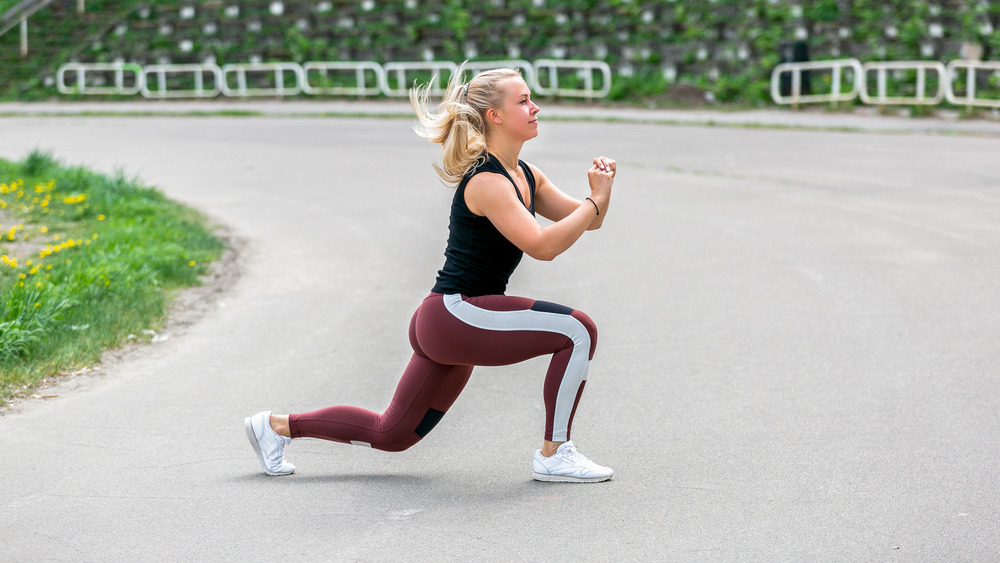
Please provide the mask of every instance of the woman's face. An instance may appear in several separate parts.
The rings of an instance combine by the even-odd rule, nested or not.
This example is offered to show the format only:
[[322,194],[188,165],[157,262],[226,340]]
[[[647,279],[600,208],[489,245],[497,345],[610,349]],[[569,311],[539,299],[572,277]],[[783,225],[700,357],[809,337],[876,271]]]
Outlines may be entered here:
[[505,94],[503,104],[497,111],[501,119],[500,125],[504,131],[525,140],[533,138],[538,135],[538,124],[536,116],[540,109],[531,99],[529,89],[523,78],[517,77],[507,80],[503,87]]

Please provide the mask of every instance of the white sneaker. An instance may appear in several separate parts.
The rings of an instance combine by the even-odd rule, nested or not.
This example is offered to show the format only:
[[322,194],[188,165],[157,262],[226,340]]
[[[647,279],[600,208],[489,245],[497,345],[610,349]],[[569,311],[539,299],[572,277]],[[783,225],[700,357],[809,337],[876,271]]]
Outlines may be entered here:
[[598,465],[576,450],[572,442],[568,441],[559,446],[555,454],[549,457],[542,456],[540,449],[536,451],[533,459],[534,479],[539,481],[556,482],[597,482],[609,480],[613,474],[613,469]]
[[276,433],[270,426],[270,411],[264,411],[245,419],[245,429],[249,440],[265,473],[274,476],[287,475],[295,472],[295,467],[283,459],[283,449],[291,440]]

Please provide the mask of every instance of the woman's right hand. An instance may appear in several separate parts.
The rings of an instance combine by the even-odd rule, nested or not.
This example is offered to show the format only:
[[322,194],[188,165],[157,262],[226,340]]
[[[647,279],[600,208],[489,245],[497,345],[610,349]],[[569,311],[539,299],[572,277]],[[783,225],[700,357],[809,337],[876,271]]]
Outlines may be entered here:
[[602,156],[594,159],[592,167],[588,171],[588,179],[591,190],[591,197],[603,203],[607,202],[610,198],[611,191],[615,174],[616,174],[617,164],[615,160]]

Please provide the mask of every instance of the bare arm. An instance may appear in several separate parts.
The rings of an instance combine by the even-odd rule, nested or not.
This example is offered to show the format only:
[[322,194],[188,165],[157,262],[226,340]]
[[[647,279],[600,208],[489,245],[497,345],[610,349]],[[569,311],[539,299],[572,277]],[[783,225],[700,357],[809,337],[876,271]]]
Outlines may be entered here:
[[[536,175],[536,209],[544,216],[556,222],[543,228],[518,199],[509,181],[505,177],[495,174],[478,174],[468,182],[465,194],[466,204],[473,213],[489,218],[495,227],[512,243],[528,255],[539,260],[551,260],[572,246],[599,218],[593,204],[589,201],[578,202],[571,209],[572,198],[557,196],[558,190],[542,176]],[[613,169],[606,165],[603,171],[596,163],[588,172],[592,193],[591,197],[599,207],[607,208],[613,177]],[[543,189],[551,202],[543,213],[540,208]],[[549,185],[541,190],[540,178]]]

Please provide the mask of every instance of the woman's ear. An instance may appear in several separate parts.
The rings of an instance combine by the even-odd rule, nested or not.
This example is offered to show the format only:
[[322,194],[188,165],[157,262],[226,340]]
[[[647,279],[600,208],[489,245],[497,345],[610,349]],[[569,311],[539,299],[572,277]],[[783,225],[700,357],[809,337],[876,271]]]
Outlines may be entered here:
[[486,117],[492,122],[498,124],[502,124],[502,119],[499,113],[494,109],[491,108],[486,111]]

